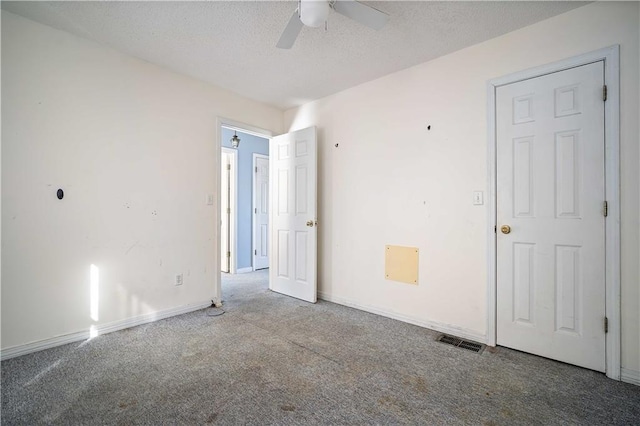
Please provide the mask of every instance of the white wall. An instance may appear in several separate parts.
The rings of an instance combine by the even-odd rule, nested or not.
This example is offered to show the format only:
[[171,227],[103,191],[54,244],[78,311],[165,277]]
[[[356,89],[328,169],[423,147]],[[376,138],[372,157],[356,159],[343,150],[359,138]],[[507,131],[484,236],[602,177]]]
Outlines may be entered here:
[[[319,283],[321,296],[339,302],[353,304],[425,325],[433,324],[461,329],[460,334],[481,337],[486,334],[487,272],[487,206],[472,206],[473,190],[487,190],[487,111],[486,84],[490,79],[616,44],[621,44],[621,170],[622,250],[622,367],[640,372],[640,332],[639,167],[639,19],[638,3],[603,3],[592,4],[500,37],[285,112],[285,128],[293,131],[313,124],[319,127]],[[384,280],[384,244],[395,244],[420,247],[419,286],[414,286]]]
[[[217,277],[217,206],[206,206],[206,193],[217,193],[217,116],[221,116],[278,133],[282,131],[282,112],[204,83],[165,70],[72,35],[2,11],[2,267],[2,349],[129,319],[137,316],[205,302],[213,299]],[[91,263],[100,268],[99,321],[90,319],[90,290],[89,273]],[[184,286],[174,287],[174,274],[184,273]],[[60,202],[55,195],[57,188],[65,189],[65,198]]]

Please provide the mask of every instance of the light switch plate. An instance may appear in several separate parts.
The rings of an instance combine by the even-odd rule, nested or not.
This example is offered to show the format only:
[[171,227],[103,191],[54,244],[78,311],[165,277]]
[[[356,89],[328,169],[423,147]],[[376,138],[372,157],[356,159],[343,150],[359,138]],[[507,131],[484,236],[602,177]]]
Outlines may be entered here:
[[474,191],[473,194],[473,205],[482,205],[484,204],[483,195],[483,191]]

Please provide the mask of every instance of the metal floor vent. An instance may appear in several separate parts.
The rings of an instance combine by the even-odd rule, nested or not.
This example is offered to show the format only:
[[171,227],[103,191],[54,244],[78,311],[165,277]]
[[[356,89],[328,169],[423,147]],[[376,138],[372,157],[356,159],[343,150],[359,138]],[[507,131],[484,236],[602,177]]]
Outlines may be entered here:
[[451,345],[457,347],[469,350],[477,353],[481,353],[484,349],[486,345],[465,340],[452,336],[441,334],[436,340],[443,343]]

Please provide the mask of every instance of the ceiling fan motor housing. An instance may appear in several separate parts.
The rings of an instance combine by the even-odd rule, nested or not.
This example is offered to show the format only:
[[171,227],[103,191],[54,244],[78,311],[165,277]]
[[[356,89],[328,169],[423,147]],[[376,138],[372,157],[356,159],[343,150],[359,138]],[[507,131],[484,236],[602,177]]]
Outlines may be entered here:
[[321,27],[326,21],[330,11],[330,5],[328,1],[324,0],[300,0],[300,19],[304,25],[311,27]]
[[293,13],[276,46],[283,49],[290,49],[304,26],[315,27],[321,27],[327,20],[331,9],[340,14],[361,24],[376,30],[380,30],[388,21],[389,15],[374,8],[354,0],[298,0],[298,7]]

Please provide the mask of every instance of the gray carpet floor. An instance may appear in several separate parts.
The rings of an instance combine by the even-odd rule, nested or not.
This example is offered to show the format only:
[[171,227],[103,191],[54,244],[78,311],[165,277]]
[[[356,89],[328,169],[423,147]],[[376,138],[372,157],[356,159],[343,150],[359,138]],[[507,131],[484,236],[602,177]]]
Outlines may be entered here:
[[640,424],[640,387],[610,380],[602,374],[504,348],[476,353],[435,342],[436,332],[327,302],[310,304],[268,291],[266,270],[255,273],[224,277],[224,315],[210,317],[202,310],[95,338],[89,341],[62,346],[2,362],[2,424],[284,424],[471,424],[475,425],[554,424]]

